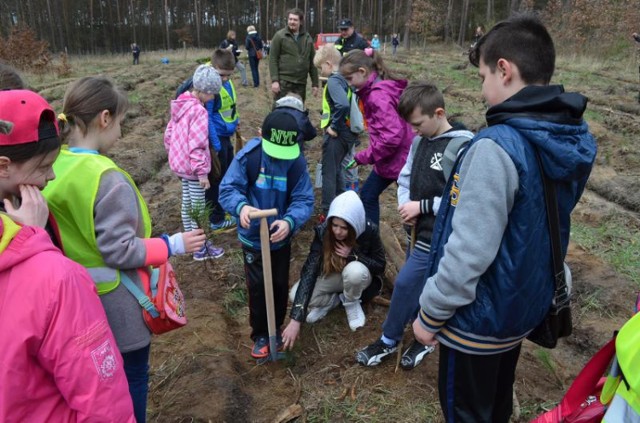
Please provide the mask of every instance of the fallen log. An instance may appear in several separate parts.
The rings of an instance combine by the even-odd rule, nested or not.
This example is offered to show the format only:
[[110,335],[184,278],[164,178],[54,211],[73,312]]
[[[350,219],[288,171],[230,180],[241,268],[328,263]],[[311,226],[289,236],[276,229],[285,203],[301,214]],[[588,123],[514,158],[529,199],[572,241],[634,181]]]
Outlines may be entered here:
[[387,265],[385,273],[385,281],[388,288],[392,290],[394,286],[397,275],[405,262],[405,251],[403,250],[395,232],[386,222],[380,222],[380,234],[387,258]]

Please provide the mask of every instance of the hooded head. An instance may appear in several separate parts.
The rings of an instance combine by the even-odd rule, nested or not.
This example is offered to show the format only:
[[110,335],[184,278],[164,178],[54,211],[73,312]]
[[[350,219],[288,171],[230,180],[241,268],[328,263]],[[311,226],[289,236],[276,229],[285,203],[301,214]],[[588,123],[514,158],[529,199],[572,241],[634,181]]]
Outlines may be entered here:
[[336,217],[344,220],[352,227],[353,227],[356,233],[356,237],[358,237],[364,233],[366,226],[366,217],[363,204],[359,196],[353,191],[346,191],[335,198],[331,203],[327,217],[328,221],[331,217]]
[[287,107],[295,109],[301,112],[305,111],[304,105],[301,99],[297,98],[292,95],[288,95],[283,97],[276,101],[276,108]]

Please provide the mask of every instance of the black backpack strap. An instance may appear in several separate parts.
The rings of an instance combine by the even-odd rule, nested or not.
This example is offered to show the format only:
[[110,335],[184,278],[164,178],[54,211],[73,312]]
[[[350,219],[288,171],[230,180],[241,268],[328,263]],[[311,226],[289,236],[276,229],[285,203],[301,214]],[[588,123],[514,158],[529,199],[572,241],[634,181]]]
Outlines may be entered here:
[[187,91],[192,89],[193,85],[193,81],[192,77],[190,77],[184,81],[178,88],[176,91],[176,95],[175,98],[179,97],[181,94]]

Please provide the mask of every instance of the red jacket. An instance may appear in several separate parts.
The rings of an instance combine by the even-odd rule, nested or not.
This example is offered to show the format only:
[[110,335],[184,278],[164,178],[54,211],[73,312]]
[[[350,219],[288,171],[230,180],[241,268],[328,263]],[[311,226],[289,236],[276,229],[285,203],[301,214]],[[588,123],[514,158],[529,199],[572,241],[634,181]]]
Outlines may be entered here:
[[5,422],[134,422],[133,409],[122,361],[92,280],[84,268],[64,257],[43,229],[17,225],[2,213],[0,222],[0,421]]

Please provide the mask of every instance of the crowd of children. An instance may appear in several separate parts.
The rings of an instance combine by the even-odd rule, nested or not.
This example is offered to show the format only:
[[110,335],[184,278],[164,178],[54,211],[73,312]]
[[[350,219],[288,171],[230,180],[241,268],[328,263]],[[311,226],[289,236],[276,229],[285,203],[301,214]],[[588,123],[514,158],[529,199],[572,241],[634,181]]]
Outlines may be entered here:
[[[121,280],[130,280],[140,288],[149,277],[149,266],[161,264],[174,254],[192,253],[195,260],[220,257],[224,252],[207,241],[197,212],[209,213],[212,230],[236,228],[242,248],[249,300],[252,357],[263,360],[270,352],[259,223],[250,213],[275,208],[278,214],[268,220],[278,350],[292,349],[299,338],[302,321],[314,324],[342,303],[351,331],[366,325],[361,301],[378,293],[386,262],[378,227],[380,216],[379,195],[392,183],[398,184],[398,213],[408,233],[408,259],[397,278],[381,337],[356,353],[355,361],[373,367],[399,347],[406,326],[412,323],[415,339],[402,355],[401,367],[411,370],[440,344],[438,385],[442,410],[447,421],[507,422],[511,416],[514,375],[522,340],[543,318],[552,300],[553,282],[542,173],[556,181],[563,248],[566,254],[571,211],[582,193],[595,159],[596,145],[583,118],[587,98],[550,83],[555,64],[555,49],[546,28],[535,18],[524,16],[501,22],[477,40],[470,54],[471,63],[479,68],[489,125],[477,135],[447,120],[443,95],[432,82],[402,80],[385,67],[378,49],[353,50],[342,54],[330,44],[317,51],[314,64],[327,79],[322,101],[322,216],[298,281],[289,292],[291,239],[313,215],[314,195],[302,144],[317,135],[300,98],[291,94],[280,99],[262,123],[261,132],[234,155],[230,139],[238,127],[237,94],[229,78],[236,64],[231,52],[216,49],[210,64],[200,65],[171,103],[171,118],[163,137],[170,166],[182,183],[182,233],[153,238],[147,206],[131,177],[104,154],[118,141],[128,104],[126,96],[105,77],[85,77],[69,85],[57,120],[51,107],[39,95],[22,89],[20,77],[0,69],[9,91],[0,91],[0,193],[4,200],[0,217],[0,298],[11,297],[9,310],[0,307],[0,322],[17,319],[34,340],[4,335],[0,343],[10,362],[25,369],[21,377],[0,362],[0,386],[31,386],[29,395],[5,395],[0,403],[0,420],[32,420],[44,415],[58,420],[93,419],[145,422],[151,334],[142,317],[140,306]],[[352,97],[359,96],[370,142],[345,167],[342,163],[359,140],[350,127]],[[374,165],[360,192],[345,191],[345,170],[363,165]],[[14,333],[16,326],[0,323],[1,333]],[[20,275],[30,271],[31,285],[20,284]],[[292,304],[289,324],[283,330],[289,298]],[[28,384],[25,375],[41,381]]]

